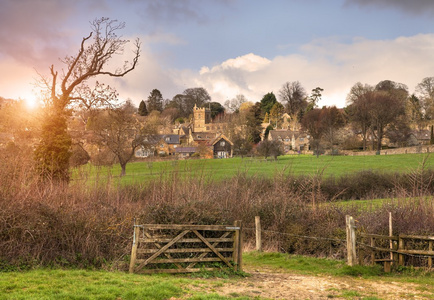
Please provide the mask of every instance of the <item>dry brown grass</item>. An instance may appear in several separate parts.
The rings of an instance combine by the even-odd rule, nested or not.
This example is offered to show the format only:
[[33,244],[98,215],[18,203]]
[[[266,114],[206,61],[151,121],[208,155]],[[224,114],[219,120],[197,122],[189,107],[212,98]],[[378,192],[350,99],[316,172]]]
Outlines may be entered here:
[[[361,212],[354,207],[333,205],[320,205],[331,198],[324,192],[321,175],[303,178],[297,178],[276,174],[274,178],[247,177],[242,171],[229,180],[214,182],[212,177],[205,175],[182,181],[176,172],[172,173],[169,180],[160,178],[148,184],[138,184],[126,186],[119,186],[109,179],[86,181],[86,174],[82,174],[81,179],[66,185],[42,183],[34,176],[30,161],[13,155],[6,156],[0,157],[0,268],[41,265],[53,265],[88,267],[102,267],[117,261],[127,259],[131,247],[132,227],[135,219],[142,223],[232,224],[236,220],[243,220],[247,242],[253,240],[254,217],[259,214],[264,231],[264,246],[286,252],[323,256],[343,257],[345,247],[337,240],[345,238],[345,214],[351,214],[357,218],[359,225],[374,233],[383,233],[387,231],[388,211],[394,215],[396,230],[403,233],[425,234],[434,232],[434,206],[430,200],[420,198],[406,199],[396,205],[385,205],[379,208],[365,210]],[[299,236],[321,237],[325,239],[306,239]]]

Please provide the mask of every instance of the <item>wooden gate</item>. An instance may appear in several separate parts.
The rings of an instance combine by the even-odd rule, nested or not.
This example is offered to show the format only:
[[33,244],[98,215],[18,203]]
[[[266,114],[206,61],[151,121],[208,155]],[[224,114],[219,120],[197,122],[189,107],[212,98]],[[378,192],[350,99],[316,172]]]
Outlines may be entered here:
[[129,271],[131,273],[137,272],[144,273],[174,273],[197,272],[203,270],[216,270],[226,266],[235,270],[241,270],[242,260],[242,240],[241,221],[237,221],[232,225],[164,225],[160,224],[134,225],[134,232]]

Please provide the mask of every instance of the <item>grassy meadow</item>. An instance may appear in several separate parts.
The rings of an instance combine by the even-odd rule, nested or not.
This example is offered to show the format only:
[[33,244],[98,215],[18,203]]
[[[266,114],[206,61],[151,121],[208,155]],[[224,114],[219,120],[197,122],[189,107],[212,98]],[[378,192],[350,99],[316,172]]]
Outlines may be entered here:
[[[420,168],[425,160],[425,168],[434,168],[434,159],[426,154],[401,154],[399,155],[357,156],[322,156],[318,157],[311,155],[287,155],[278,157],[277,161],[271,160],[266,161],[262,158],[244,158],[236,157],[228,159],[202,159],[132,162],[127,165],[127,175],[120,180],[124,183],[144,182],[175,174],[182,178],[210,177],[214,180],[218,180],[230,178],[240,173],[257,176],[272,177],[278,174],[290,174],[296,176],[321,174],[326,177],[334,176],[338,177],[363,170],[368,170],[382,172],[390,172],[406,173]],[[109,176],[118,177],[121,171],[118,164],[111,167],[94,167],[87,165],[74,170],[73,177],[76,180]]]
[[[31,271],[3,273],[0,277],[0,299],[4,300],[9,299],[140,299],[161,300],[165,299],[216,300],[230,299],[234,300],[261,299],[268,299],[257,296],[253,298],[238,292],[225,297],[219,293],[226,284],[233,285],[249,280],[250,274],[246,273],[233,273],[224,271],[212,273],[204,272],[196,274],[166,275],[152,275],[130,274],[122,272],[110,272],[103,270],[36,269]],[[269,271],[299,275],[332,277],[339,280],[357,280],[359,285],[372,282],[393,282],[403,284],[411,283],[418,290],[429,299],[434,295],[434,282],[432,273],[410,269],[403,269],[399,272],[384,274],[380,266],[358,266],[352,267],[346,266],[344,261],[307,257],[277,253],[267,253],[249,252],[244,255],[245,267],[250,269],[263,268]],[[329,298],[342,297],[346,299],[355,299],[345,295],[354,292],[351,288],[337,291],[330,290],[323,293],[330,294]],[[373,295],[376,291],[371,290],[362,292],[357,291],[357,295],[361,297]],[[261,287],[251,283],[252,288],[260,291]]]

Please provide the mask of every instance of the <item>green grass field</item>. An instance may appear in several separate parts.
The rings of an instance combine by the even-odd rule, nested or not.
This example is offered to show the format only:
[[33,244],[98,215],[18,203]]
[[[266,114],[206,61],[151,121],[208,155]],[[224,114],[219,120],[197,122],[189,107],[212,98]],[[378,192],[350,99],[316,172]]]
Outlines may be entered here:
[[[103,271],[85,270],[38,269],[29,271],[0,273],[0,299],[126,299],[153,299],[157,300],[170,299],[189,299],[216,300],[231,299],[236,300],[253,299],[242,295],[227,297],[220,296],[215,290],[226,283],[235,284],[239,281],[243,281],[246,274],[237,274],[219,273],[215,274],[203,273],[188,275],[145,275]],[[251,268],[264,268],[278,272],[285,272],[296,274],[342,278],[362,278],[366,280],[414,284],[427,295],[434,295],[434,286],[433,273],[410,269],[395,273],[384,274],[379,266],[362,266],[349,267],[342,261],[327,259],[320,259],[276,253],[263,253],[252,252],[244,254],[245,266]],[[351,289],[345,293],[352,293]],[[347,295],[341,291],[342,296]],[[206,280],[214,277],[214,280]],[[258,297],[254,299],[266,299]],[[351,297],[346,299],[355,299]]]
[[[211,176],[214,181],[232,177],[238,173],[246,173],[250,175],[271,177],[280,174],[306,175],[315,174],[322,172],[324,176],[339,176],[364,170],[372,170],[380,172],[409,172],[420,167],[426,157],[426,167],[434,168],[434,159],[426,154],[402,154],[400,155],[362,156],[322,156],[318,157],[311,155],[289,155],[279,157],[277,161],[268,161],[258,158],[243,158],[186,160],[151,162],[136,162],[127,164],[127,175],[122,178],[123,183],[141,182],[161,177],[172,176],[188,177]],[[92,167],[88,165],[74,170],[73,177],[77,180],[84,177],[95,178],[99,175],[101,179],[111,174],[115,179],[120,173],[120,168],[117,164],[112,167]]]

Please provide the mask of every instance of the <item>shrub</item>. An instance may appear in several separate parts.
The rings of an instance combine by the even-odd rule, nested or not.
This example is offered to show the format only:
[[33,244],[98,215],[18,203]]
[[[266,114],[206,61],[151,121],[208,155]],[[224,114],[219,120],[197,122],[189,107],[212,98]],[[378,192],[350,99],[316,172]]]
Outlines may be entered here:
[[333,205],[325,202],[337,195],[349,195],[354,192],[360,198],[381,192],[371,186],[383,181],[381,189],[405,185],[396,183],[393,178],[369,172],[366,178],[359,174],[341,179],[323,180],[320,175],[308,177],[295,177],[291,175],[276,174],[273,178],[250,176],[242,172],[230,179],[215,182],[212,177],[182,178],[175,172],[145,184],[119,185],[108,176],[100,179],[92,179],[84,174],[68,185],[40,183],[33,175],[31,162],[12,156],[0,160],[0,265],[2,269],[21,268],[37,265],[54,265],[88,267],[101,267],[126,258],[131,250],[131,239],[134,221],[143,223],[231,224],[236,220],[242,220],[246,244],[254,242],[254,217],[259,214],[262,223],[264,248],[270,248],[284,252],[341,258],[345,256],[345,215],[349,214],[357,219],[359,228],[363,228],[368,232],[380,234],[387,233],[388,211],[393,212],[395,232],[410,234],[432,234],[434,227],[432,198],[413,198],[387,202],[379,208],[360,210],[354,207]]

